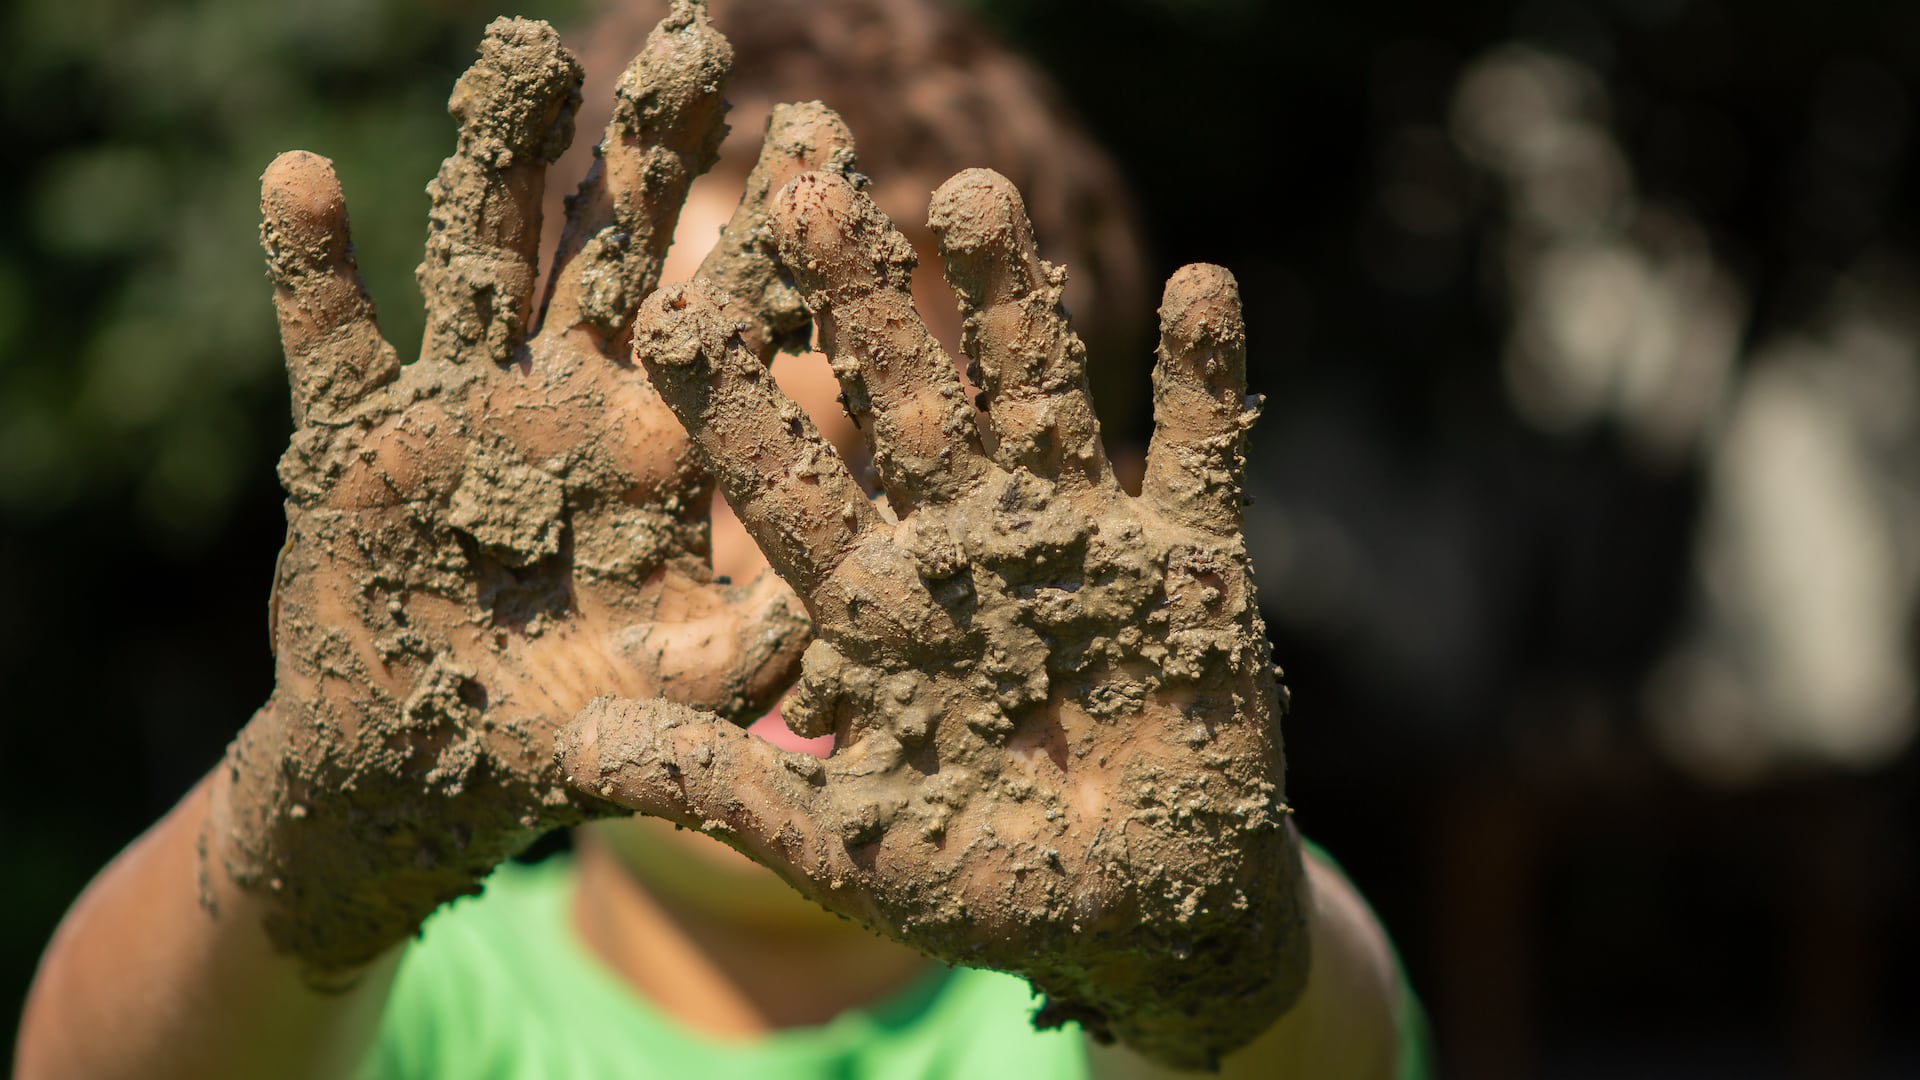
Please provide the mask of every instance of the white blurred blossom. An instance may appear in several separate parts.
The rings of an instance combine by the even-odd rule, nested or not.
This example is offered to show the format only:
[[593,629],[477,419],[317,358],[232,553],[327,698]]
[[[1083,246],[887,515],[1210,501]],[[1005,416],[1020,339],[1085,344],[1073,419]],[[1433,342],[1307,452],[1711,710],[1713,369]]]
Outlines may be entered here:
[[1503,271],[1512,316],[1504,363],[1511,400],[1522,416],[1542,430],[1568,434],[1607,420],[1619,424],[1640,451],[1666,464],[1685,459],[1712,418],[1736,353],[1747,307],[1744,293],[1715,260],[1703,232],[1685,212],[1642,204],[1629,166],[1610,129],[1605,91],[1594,75],[1572,62],[1521,46],[1508,46],[1474,63],[1457,88],[1452,107],[1454,137],[1464,153],[1499,180],[1508,212]]
[[1686,640],[1651,686],[1650,701],[1658,735],[1677,759],[1719,779],[1738,779],[1794,764],[1864,768],[1885,764],[1913,739],[1915,690],[1913,617],[1920,591],[1920,442],[1920,360],[1914,325],[1896,315],[1920,297],[1878,281],[1850,289],[1828,327],[1767,348],[1753,360],[1710,454],[1707,514],[1698,541],[1699,611]]
[[1572,61],[1523,46],[1507,46],[1472,64],[1453,96],[1452,133],[1463,154],[1498,181],[1505,205],[1501,271],[1511,319],[1503,358],[1510,401],[1527,422],[1549,433],[1574,433],[1609,422],[1651,463],[1674,468],[1703,458],[1706,512],[1696,540],[1695,604],[1679,642],[1647,686],[1655,740],[1681,765],[1716,780],[1738,781],[1793,767],[1869,768],[1890,762],[1913,738],[1916,644],[1912,627],[1920,592],[1920,326],[1920,289],[1885,267],[1865,268],[1838,292],[1822,326],[1785,336],[1736,369],[1748,310],[1747,296],[1690,214],[1644,202],[1611,127],[1606,91],[1597,76]]

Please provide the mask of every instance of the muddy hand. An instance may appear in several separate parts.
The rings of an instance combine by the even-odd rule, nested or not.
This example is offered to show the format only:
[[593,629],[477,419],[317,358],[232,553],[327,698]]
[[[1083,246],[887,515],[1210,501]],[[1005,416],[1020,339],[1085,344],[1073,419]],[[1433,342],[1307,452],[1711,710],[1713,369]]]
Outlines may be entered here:
[[912,250],[865,196],[837,175],[810,173],[789,184],[773,205],[778,248],[804,291],[852,415],[870,440],[887,507],[870,502],[797,405],[783,397],[728,315],[729,297],[709,281],[661,291],[645,303],[635,325],[635,353],[715,469],[718,481],[772,564],[803,599],[819,631],[785,716],[802,735],[834,734],[837,749],[824,761],[784,752],[692,709],[663,702],[596,700],[558,740],[569,779],[591,793],[722,837],[824,905],[944,960],[1021,972],[1049,997],[1040,1022],[1074,1021],[1167,1063],[1202,1067],[1265,1029],[1301,990],[1306,964],[1299,854],[1283,798],[1276,684],[1241,537],[1242,441],[1255,412],[1245,400],[1244,340],[1236,284],[1222,268],[1189,265],[1167,284],[1155,388],[1157,426],[1142,496],[1124,494],[1105,461],[1085,377],[1085,352],[1060,309],[1065,272],[1038,259],[1019,195],[996,173],[974,170],[935,192],[930,221],[966,316],[963,341],[988,421],[982,431],[950,360],[927,334],[908,297]]
[[[459,144],[433,183],[429,241],[418,275],[428,310],[422,355],[404,366],[381,336],[355,267],[342,191],[327,160],[301,151],[280,156],[263,177],[263,238],[285,345],[297,430],[281,465],[289,527],[273,594],[276,692],[231,747],[217,787],[203,873],[226,873],[275,899],[269,933],[319,980],[347,977],[540,832],[613,807],[569,791],[553,764],[552,733],[596,693],[664,697],[748,721],[788,686],[809,632],[803,611],[776,577],[736,585],[713,579],[706,552],[710,486],[681,427],[627,355],[632,311],[654,287],[687,185],[712,162],[721,138],[730,49],[695,4],[681,0],[625,74],[599,161],[573,200],[542,318],[533,303],[544,173],[570,140],[582,72],[545,23],[496,20],[450,99]],[[763,360],[807,318],[797,296],[779,286],[764,225],[767,192],[801,171],[847,165],[851,146],[840,120],[818,105],[776,111],[752,189],[703,272],[739,287],[726,317]]]

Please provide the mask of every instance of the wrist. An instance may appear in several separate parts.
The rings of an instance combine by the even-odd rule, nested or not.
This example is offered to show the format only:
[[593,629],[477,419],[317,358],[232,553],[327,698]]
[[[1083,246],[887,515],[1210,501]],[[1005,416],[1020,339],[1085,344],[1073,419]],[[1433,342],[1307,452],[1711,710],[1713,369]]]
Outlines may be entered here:
[[325,993],[351,988],[369,968],[414,934],[431,911],[454,896],[479,892],[479,880],[503,856],[440,860],[424,856],[441,837],[460,837],[459,829],[443,820],[437,800],[403,797],[405,775],[373,769],[341,752],[337,740],[324,734],[334,725],[316,723],[311,707],[290,706],[278,695],[240,731],[208,783],[206,815],[198,843],[200,901],[214,919],[258,920],[274,951],[295,961],[306,984]]

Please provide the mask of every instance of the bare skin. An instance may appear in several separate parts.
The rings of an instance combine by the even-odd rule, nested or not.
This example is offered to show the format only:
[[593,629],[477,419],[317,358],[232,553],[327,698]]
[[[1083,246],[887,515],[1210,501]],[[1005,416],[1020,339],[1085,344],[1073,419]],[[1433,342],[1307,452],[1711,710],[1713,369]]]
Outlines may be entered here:
[[[632,805],[713,831],[771,864],[803,892],[938,957],[1022,970],[1053,995],[1051,1015],[1115,1033],[1158,1061],[1258,1075],[1275,1059],[1338,1063],[1345,1036],[1390,1046],[1391,998],[1379,934],[1349,891],[1300,866],[1280,800],[1272,682],[1238,543],[1237,305],[1209,270],[1175,319],[1147,502],[1127,503],[1106,472],[1049,269],[1034,259],[1017,198],[987,182],[948,192],[949,270],[974,315],[966,334],[992,409],[984,443],[936,372],[945,361],[898,294],[828,296],[851,280],[831,259],[887,240],[834,185],[851,161],[844,127],[819,108],[781,113],[732,226],[700,272],[726,358],[759,365],[806,334],[807,312],[755,237],[778,236],[792,266],[831,265],[799,277],[860,419],[905,526],[857,498],[843,555],[827,573],[808,529],[837,527],[802,498],[783,507],[722,472],[747,524],[826,629],[794,712],[805,731],[834,734],[843,749],[823,765],[740,751],[708,716],[750,720],[784,688],[807,637],[797,603],[771,576],[741,587],[715,581],[707,564],[705,459],[728,464],[697,419],[692,440],[627,356],[630,311],[653,287],[679,199],[718,139],[723,68],[691,5],[681,5],[632,71],[631,108],[617,113],[599,175],[575,203],[542,318],[530,314],[542,166],[564,134],[578,71],[534,24],[499,24],[451,102],[463,139],[436,183],[435,229],[421,273],[430,326],[420,362],[397,365],[354,273],[342,196],[324,159],[285,154],[263,178],[264,227],[300,427],[284,462],[290,528],[274,600],[278,689],[216,772],[91,885],[48,950],[21,1033],[19,1075],[338,1075],[366,1049],[398,948],[423,917],[543,829]],[[803,1001],[804,1011],[872,1000],[921,969],[919,956],[802,904],[790,952],[756,970],[708,905],[679,905],[639,867],[587,842],[581,875],[601,883],[575,912],[583,937],[643,994],[704,967],[744,1032],[818,1019],[780,1006],[830,952],[847,983]],[[984,543],[968,524],[1009,520],[1006,495],[1032,478],[1051,488],[1054,508],[1014,505],[1036,536],[1087,521],[1131,539],[1116,546],[1122,589],[1095,580],[1083,601],[1156,597],[1133,617],[1100,607],[1040,628],[1041,662],[996,668],[1049,583],[999,575],[981,631],[902,642],[899,624],[859,613],[861,588],[889,590],[923,629],[952,618],[921,573],[957,552],[970,567],[1014,566],[1061,545]],[[705,790],[657,795],[659,760],[612,753],[638,734],[678,754],[740,764],[749,816]],[[785,818],[842,877],[815,879],[753,831],[785,799]],[[1229,1025],[1158,1015],[1143,990],[1162,976],[1183,1000],[1233,1000]],[[555,731],[595,693],[654,702],[587,706],[566,747],[588,793],[567,790],[549,752]],[[907,771],[930,757],[961,764],[941,801],[920,798]],[[943,918],[948,903],[972,905],[1025,951]],[[769,201],[793,176],[817,169],[818,205]],[[1237,942],[1245,955],[1192,981],[1213,941]],[[1101,1071],[1164,1068],[1127,1052],[1096,1061]],[[1116,820],[1130,845],[1072,844]],[[916,349],[912,371],[888,373],[897,333]],[[1191,583],[1201,550],[1225,557],[1225,572]],[[917,700],[923,752],[886,758],[915,729]],[[1234,927],[1238,895],[1267,926]],[[894,851],[921,859],[903,871],[874,871]],[[1350,1061],[1305,1075],[1376,1075]],[[1148,628],[1137,641],[1116,641],[1130,617]],[[1195,717],[1216,727],[1194,747]],[[811,482],[848,494],[829,471]]]
[[1281,797],[1276,686],[1239,536],[1245,403],[1244,337],[1232,278],[1216,267],[1187,267],[1168,284],[1156,385],[1157,427],[1142,498],[1127,497],[1106,465],[1084,380],[1084,353],[1058,306],[1064,275],[1037,259],[1020,199],[1000,176],[975,169],[935,192],[932,223],[966,314],[964,345],[980,378],[990,429],[983,439],[950,361],[920,324],[907,290],[914,253],[865,196],[833,174],[801,175],[774,202],[774,233],[816,319],[852,416],[868,432],[890,513],[871,505],[802,410],[780,393],[725,314],[731,298],[706,280],[660,291],[641,308],[634,352],[706,456],[741,520],[811,613],[818,633],[786,715],[800,734],[834,734],[837,749],[824,763],[780,751],[681,705],[607,698],[592,704],[557,743],[571,779],[610,800],[722,837],[827,907],[942,959],[1021,972],[1050,996],[1041,1022],[1072,1020],[1171,1066],[1206,1067],[1267,1029],[1302,991],[1308,962],[1300,857]]
[[101,872],[70,908],[41,959],[21,1020],[13,1075],[23,1080],[165,1080],[229,1076],[320,1080],[349,1076],[372,1043],[399,950],[370,964],[349,992],[320,992],[304,978],[299,961],[274,949],[262,929],[270,908],[263,899],[221,874],[207,883],[222,914],[216,919],[203,904],[196,847],[206,822],[209,780],[203,781]]

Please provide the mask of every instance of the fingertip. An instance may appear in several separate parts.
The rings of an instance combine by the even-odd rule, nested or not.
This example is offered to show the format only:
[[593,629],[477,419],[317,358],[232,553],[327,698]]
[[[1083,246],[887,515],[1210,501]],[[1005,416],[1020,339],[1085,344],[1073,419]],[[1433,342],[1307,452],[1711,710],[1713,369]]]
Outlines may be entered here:
[[1204,263],[1190,263],[1180,267],[1169,277],[1166,288],[1168,292],[1180,291],[1184,292],[1200,289],[1211,291],[1220,287],[1237,288],[1236,279],[1230,270],[1216,264]]
[[692,281],[659,289],[644,301],[636,319],[633,340],[634,358],[645,367],[690,368],[713,371],[737,334],[737,323],[726,313],[729,299],[724,291],[708,280],[697,278]]
[[277,155],[261,176],[261,210],[266,231],[263,240],[276,263],[295,263],[304,268],[317,268],[343,259],[348,245],[348,224],[345,198],[331,160],[308,151],[294,150]]
[[917,259],[911,245],[869,197],[857,189],[848,179],[832,171],[816,170],[794,177],[775,198],[772,213],[775,236],[782,257],[807,289],[859,283],[907,291]]
[[554,757],[570,785],[637,810],[658,813],[676,804],[674,741],[668,733],[686,723],[706,720],[696,710],[661,699],[625,699],[606,695],[591,700],[554,736]]
[[992,169],[972,168],[955,175],[937,189],[930,200],[928,223],[943,254],[949,258],[974,258],[999,252],[1017,251],[1023,246],[1021,225],[1025,222],[1024,204],[1012,182]]
[[795,175],[775,195],[771,207],[776,230],[784,248],[790,242],[797,247],[808,247],[815,243],[817,236],[834,234],[833,223],[847,218],[854,193],[852,186],[843,178],[823,170],[812,170]]
[[780,157],[796,162],[811,163],[812,168],[828,168],[836,155],[852,155],[853,135],[839,114],[818,100],[812,101],[775,105],[769,116],[765,144]]
[[[732,72],[733,50],[730,42],[711,25],[702,3],[679,0],[649,35],[641,52],[633,58],[616,85],[617,119],[624,118],[638,127],[654,130],[668,130],[683,126],[692,118],[714,109],[725,112],[724,90]],[[718,125],[703,135],[716,148],[724,133],[724,126]]]
[[462,149],[484,163],[501,169],[511,166],[520,155],[532,155],[545,164],[558,159],[573,137],[573,115],[581,100],[584,70],[548,22],[516,17],[500,17],[488,25],[478,50],[479,57],[457,81],[447,111],[462,127]]
[[1234,274],[1220,266],[1201,263],[1182,266],[1167,282],[1160,311],[1162,348],[1159,366],[1167,377],[1199,383],[1206,393],[1238,412],[1246,391],[1245,351],[1246,339],[1240,294]]
[[584,788],[589,787],[580,778],[598,776],[598,728],[600,715],[608,698],[602,697],[593,700],[555,733],[554,744],[554,756],[569,784]]
[[1211,264],[1197,263],[1183,266],[1170,277],[1165,288],[1160,313],[1163,340],[1182,353],[1221,348],[1236,348],[1244,345],[1245,336],[1240,293],[1234,275],[1223,267]]
[[323,226],[338,224],[344,214],[344,201],[333,163],[326,157],[304,150],[290,150],[277,155],[262,174],[262,208],[270,208],[285,219]]

